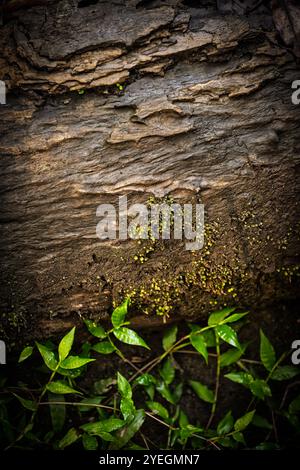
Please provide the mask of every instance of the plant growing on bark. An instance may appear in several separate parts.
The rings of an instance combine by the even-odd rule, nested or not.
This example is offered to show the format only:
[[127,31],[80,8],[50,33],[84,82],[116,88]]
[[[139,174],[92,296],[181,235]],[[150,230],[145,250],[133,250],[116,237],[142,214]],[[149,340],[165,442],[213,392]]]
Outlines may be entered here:
[[[251,447],[263,449],[280,447],[276,419],[283,419],[299,434],[300,395],[290,395],[296,383],[289,383],[279,404],[273,391],[273,383],[293,379],[299,372],[299,368],[282,364],[287,355],[276,356],[276,352],[264,332],[260,331],[260,360],[245,359],[245,352],[248,345],[240,342],[237,332],[241,321],[248,313],[237,313],[234,308],[226,308],[210,315],[206,327],[190,324],[188,333],[178,338],[178,327],[174,325],[165,332],[162,341],[162,352],[140,368],[130,361],[121,350],[121,343],[150,349],[146,342],[130,327],[126,318],[129,299],[115,309],[111,317],[112,327],[107,331],[101,326],[89,320],[84,321],[91,337],[81,345],[81,350],[77,355],[72,353],[75,331],[74,327],[62,338],[57,347],[50,341],[44,344],[36,343],[34,347],[28,346],[20,353],[19,362],[23,363],[37,350],[44,364],[34,369],[39,381],[38,387],[21,384],[6,385],[3,378],[0,406],[0,418],[2,426],[2,440],[5,448],[44,448],[63,449],[71,445],[82,445],[86,450],[127,448],[134,449],[150,449],[153,443],[148,435],[147,421],[151,420],[166,431],[162,436],[161,448],[187,448],[201,449],[244,448]],[[87,391],[80,381],[86,374],[88,364],[98,361],[102,355],[117,355],[125,365],[134,371],[126,377],[119,371],[112,377],[97,379],[93,385],[93,393]],[[249,391],[249,402],[243,414],[237,417],[232,410],[228,410],[223,417],[217,417],[221,385],[226,379],[245,388]],[[180,376],[176,357],[180,354],[195,355],[215,372],[215,387],[191,377],[185,380]],[[206,422],[192,421],[185,412],[182,399],[188,388],[194,393],[196,398],[208,408],[209,416]],[[40,374],[47,372],[48,378],[40,387]],[[259,429],[258,438],[253,438],[255,429]],[[12,418],[11,409],[18,409]]]

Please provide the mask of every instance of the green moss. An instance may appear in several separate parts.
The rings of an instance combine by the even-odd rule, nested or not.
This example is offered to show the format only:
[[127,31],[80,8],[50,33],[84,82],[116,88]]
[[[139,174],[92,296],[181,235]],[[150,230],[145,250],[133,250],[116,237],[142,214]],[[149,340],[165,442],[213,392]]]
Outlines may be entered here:
[[300,264],[294,264],[296,265],[284,266],[283,266],[277,269],[277,272],[286,280],[290,282],[294,279],[292,278],[296,278],[300,277]]
[[[245,279],[246,275],[241,269],[237,259],[234,267],[228,265],[226,260],[216,263],[211,260],[214,246],[219,236],[220,228],[218,221],[205,224],[205,243],[204,248],[200,251],[196,251],[191,254],[192,259],[179,274],[174,275],[174,270],[166,264],[163,269],[157,270],[156,274],[149,279],[146,274],[144,279],[139,286],[129,286],[125,289],[124,296],[129,296],[131,299],[131,305],[138,311],[148,314],[156,314],[166,318],[176,311],[178,306],[184,299],[186,295],[193,296],[193,292],[200,290],[210,298],[209,305],[215,305],[218,303],[214,298],[218,298],[220,302],[226,303],[236,298],[238,294],[236,289],[233,285],[235,279],[238,277]],[[140,252],[134,256],[134,261],[144,262],[143,256]]]
[[[243,240],[251,251],[245,258],[252,260],[250,269],[243,260],[244,247],[238,245],[228,247],[228,243],[234,243],[235,235],[226,238],[226,243],[222,240],[227,228],[221,224],[219,219],[205,224],[205,244],[202,250],[193,252],[186,252],[182,245],[182,251],[177,251],[176,256],[172,256],[173,241],[155,240],[150,229],[148,233],[148,240],[136,240],[138,248],[126,263],[133,263],[133,269],[138,271],[138,278],[126,287],[118,291],[114,300],[116,306],[121,297],[130,296],[131,304],[136,313],[155,314],[166,318],[184,309],[201,313],[207,311],[210,306],[219,308],[241,302],[251,297],[251,290],[245,285],[251,285],[251,280],[256,283],[256,273],[261,267],[261,261],[268,267],[271,261],[276,261],[275,255],[285,251],[296,233],[296,229],[288,228],[285,235],[280,241],[274,239],[268,234],[258,215],[251,210],[242,212],[237,218],[236,241],[240,241],[240,229],[243,233]],[[289,266],[276,269],[290,283],[294,277],[300,275],[299,266]],[[162,203],[173,204],[173,198],[160,198],[150,197],[147,202],[149,208],[154,204]],[[157,263],[149,262],[151,256],[154,252]],[[272,253],[272,257],[267,257],[268,253]],[[262,251],[266,255],[261,257]],[[256,263],[260,264],[256,270]],[[160,233],[163,228],[160,224]]]
[[[147,240],[138,239],[137,243],[140,247],[138,251],[134,254],[133,259],[136,262],[142,264],[149,260],[150,256],[156,249],[160,241],[154,237],[151,226],[148,226]],[[147,206],[148,210],[151,210],[151,207],[156,204],[166,204],[170,206],[173,204],[174,200],[171,196],[166,196],[162,198],[151,196],[147,200]],[[160,217],[158,230],[161,237],[164,226],[163,228],[162,218]],[[171,213],[170,227],[172,231],[173,225],[173,218]],[[140,235],[142,229],[137,227],[136,231],[136,235]]]
[[[20,309],[8,312],[4,312],[0,314],[1,318],[0,331],[0,335],[1,339],[6,340],[19,337],[26,327],[26,320],[25,313]],[[15,343],[10,342],[8,345],[10,347],[14,346]]]

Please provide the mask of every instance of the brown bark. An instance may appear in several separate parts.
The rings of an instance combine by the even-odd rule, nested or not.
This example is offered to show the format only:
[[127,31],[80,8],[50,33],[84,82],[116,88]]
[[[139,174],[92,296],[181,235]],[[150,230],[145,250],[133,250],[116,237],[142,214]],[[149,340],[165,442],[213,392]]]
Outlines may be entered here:
[[[2,27],[0,71],[10,91],[7,106],[0,106],[1,126],[1,309],[5,313],[3,324],[9,335],[14,329],[14,313],[17,328],[35,329],[35,335],[42,331],[56,332],[83,314],[106,319],[114,301],[131,292],[133,299],[133,316],[147,310],[152,314],[160,304],[169,314],[194,318],[214,307],[216,302],[252,306],[295,297],[294,281],[299,250],[297,228],[298,214],[299,108],[291,102],[291,83],[300,77],[292,46],[287,50],[279,39],[270,12],[262,5],[247,16],[221,13],[213,4],[199,8],[190,7],[187,2],[149,2],[148,6],[130,2],[102,2],[80,9],[71,0],[19,11]],[[135,241],[100,242],[96,236],[96,208],[101,203],[115,203],[119,194],[127,194],[131,202],[146,201],[151,194],[163,198],[169,195],[180,201],[201,201],[205,204],[207,225],[206,248],[195,254],[185,251],[183,243],[169,242],[140,245]],[[149,258],[142,264],[139,259],[147,249]]]

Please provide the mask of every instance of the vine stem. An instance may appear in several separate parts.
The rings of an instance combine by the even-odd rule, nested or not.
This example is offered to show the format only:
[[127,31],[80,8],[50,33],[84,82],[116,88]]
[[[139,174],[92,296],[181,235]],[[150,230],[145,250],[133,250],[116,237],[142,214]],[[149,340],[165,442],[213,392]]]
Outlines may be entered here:
[[[267,377],[265,381],[267,383],[269,382],[272,376],[272,375],[277,368],[286,357],[288,353],[286,352],[284,352],[275,363],[272,368]],[[247,412],[253,405],[255,405],[257,401],[257,398],[253,397],[252,398],[247,408]]]
[[29,423],[26,425],[24,429],[16,439],[16,440],[4,449],[4,450],[8,450],[13,447],[14,447],[16,443],[20,441],[26,434],[28,431],[32,429],[34,422],[35,417],[38,411],[38,409],[41,403],[41,401],[47,390],[47,386],[50,384],[54,377],[60,365],[60,361],[56,366],[55,370],[53,370],[51,375],[48,381],[42,390],[36,404],[36,407],[32,413]]
[[[129,382],[130,382],[143,372],[149,372],[167,356],[171,353],[175,353],[178,350],[185,346],[182,345],[183,342],[189,340],[190,338],[191,333],[181,338],[165,352],[159,356],[158,356],[144,366],[132,376],[129,380]],[[207,326],[199,330],[198,334],[203,333],[203,332],[213,328],[212,326]]]
[[218,335],[216,331],[215,330],[216,346],[217,361],[216,368],[216,379],[214,396],[214,400],[213,402],[210,416],[205,429],[209,429],[210,426],[214,417],[217,405],[218,396],[220,380],[220,372],[221,366],[220,368],[221,360],[220,362],[221,357],[220,352],[220,343]]
[[[47,406],[51,404],[54,405],[60,405],[81,406],[88,406],[96,408],[101,408],[108,409],[112,411],[116,410],[112,407],[108,406],[99,404],[85,404],[74,402],[68,402],[53,401],[49,402],[40,402],[39,405],[41,406],[45,405]],[[146,411],[145,410],[145,415],[154,420],[167,427],[170,431],[175,431],[179,429],[175,427],[170,425],[157,417],[150,412]],[[192,434],[192,435],[201,439],[207,442],[211,445],[219,450],[221,449],[213,442],[213,441],[202,436],[196,435],[197,434]]]
[[[199,353],[197,351],[187,350],[176,350],[175,353],[188,354],[195,355],[199,356]],[[239,362],[244,363],[254,364],[257,365],[261,365],[261,362],[256,360],[246,359],[240,359]],[[208,356],[216,358],[217,356],[217,354],[212,353],[208,353]]]

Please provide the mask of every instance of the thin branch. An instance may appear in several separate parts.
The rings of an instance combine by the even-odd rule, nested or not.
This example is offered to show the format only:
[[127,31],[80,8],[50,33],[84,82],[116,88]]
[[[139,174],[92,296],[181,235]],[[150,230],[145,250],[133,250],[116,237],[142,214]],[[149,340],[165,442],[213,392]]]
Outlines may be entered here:
[[49,402],[47,401],[45,402],[41,402],[40,405],[68,405],[82,407],[87,407],[102,408],[114,411],[114,407],[98,404],[88,403],[68,402],[53,401]]
[[220,342],[217,333],[215,333],[216,343],[217,360],[216,371],[216,381],[215,386],[214,401],[212,407],[210,416],[205,429],[209,429],[210,426],[214,417],[217,405],[219,388],[220,380],[221,359],[220,350]]

